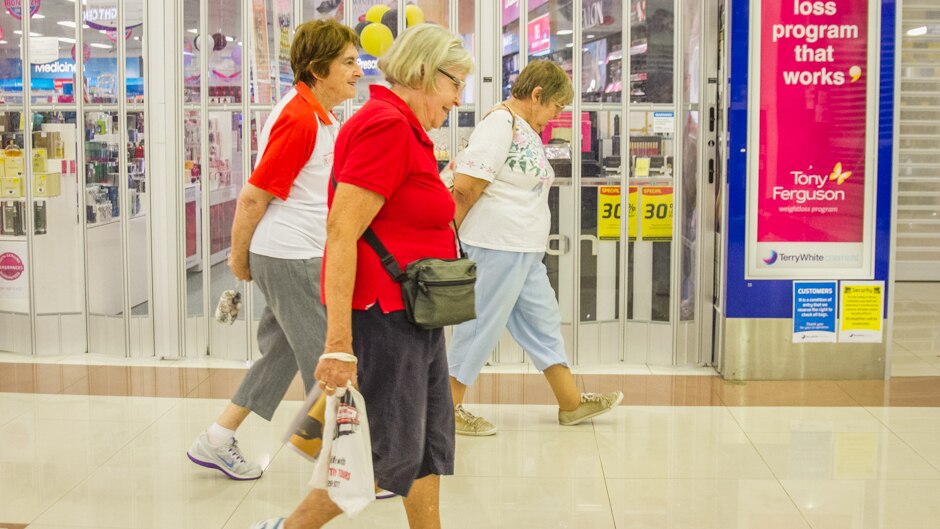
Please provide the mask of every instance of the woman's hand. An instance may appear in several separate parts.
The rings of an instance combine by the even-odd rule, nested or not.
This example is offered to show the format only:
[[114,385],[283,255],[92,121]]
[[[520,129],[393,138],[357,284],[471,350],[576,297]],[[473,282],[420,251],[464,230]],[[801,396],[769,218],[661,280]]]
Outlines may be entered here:
[[358,386],[357,373],[357,363],[337,359],[321,358],[314,373],[314,377],[319,383],[320,388],[328,395],[333,395],[337,388],[345,388],[350,381],[354,386]]
[[228,256],[228,265],[233,274],[238,280],[245,281],[251,281],[251,276],[248,255],[240,256],[233,253]]

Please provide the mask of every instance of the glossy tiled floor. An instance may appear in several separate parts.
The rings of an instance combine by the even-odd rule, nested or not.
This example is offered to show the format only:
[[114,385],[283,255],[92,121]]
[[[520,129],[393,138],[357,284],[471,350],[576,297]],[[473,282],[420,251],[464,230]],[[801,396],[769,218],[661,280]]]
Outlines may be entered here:
[[895,313],[893,323],[892,376],[940,376],[940,283],[897,283],[895,295]]
[[[471,408],[495,421],[502,430],[492,438],[458,438],[457,475],[443,479],[442,510],[446,528],[763,528],[937,528],[940,514],[940,409],[933,407],[763,407],[716,405],[706,406],[623,406],[592,423],[566,428],[557,425],[550,405],[476,404]],[[256,482],[234,482],[189,463],[183,453],[194,437],[213,420],[226,401],[217,399],[0,393],[0,520],[28,525],[29,529],[100,528],[246,528],[254,520],[289,511],[303,496],[312,466],[281,446],[280,439],[300,402],[286,401],[270,424],[252,415],[238,435],[245,453],[268,464],[266,474]],[[356,521],[337,520],[332,527],[407,527],[399,499],[375,503]]]
[[[726,382],[702,369],[661,370],[647,366],[619,366],[602,376],[581,371],[576,380],[587,391],[623,390],[625,404],[608,415],[575,427],[559,427],[544,378],[524,368],[491,368],[468,393],[469,408],[496,422],[501,431],[492,438],[458,438],[456,475],[442,479],[442,510],[445,529],[615,528],[724,529],[749,528],[878,529],[940,529],[940,376],[940,341],[940,286],[917,284],[897,286],[891,381]],[[244,366],[205,360],[169,363],[153,360],[121,365],[102,357],[35,359],[0,354],[0,529],[247,528],[252,521],[289,512],[305,493],[312,466],[281,446],[281,436],[300,405],[301,387],[295,383],[271,424],[251,415],[238,434],[246,455],[266,464],[266,474],[256,482],[233,482],[190,463],[183,454],[195,436],[216,418],[241,379]],[[379,501],[354,521],[339,518],[329,527],[402,528],[407,526],[400,500]]]

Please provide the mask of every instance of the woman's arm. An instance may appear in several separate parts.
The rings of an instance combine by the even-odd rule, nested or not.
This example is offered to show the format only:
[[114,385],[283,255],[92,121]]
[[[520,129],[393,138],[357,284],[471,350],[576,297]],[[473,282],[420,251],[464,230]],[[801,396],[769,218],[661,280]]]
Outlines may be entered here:
[[[326,257],[324,291],[327,302],[327,331],[324,352],[342,352],[353,353],[352,345],[351,308],[357,267],[357,243],[385,202],[385,198],[380,194],[352,185],[340,183],[336,190],[327,221],[328,252]],[[319,362],[314,376],[329,394],[332,388],[343,387],[349,379],[356,383],[356,365],[339,360],[325,359]]]
[[455,222],[459,228],[469,211],[478,200],[489,183],[487,180],[470,176],[462,173],[456,173],[454,180],[453,194],[456,205]]
[[238,280],[251,281],[249,262],[249,250],[252,237],[257,226],[274,196],[266,191],[247,183],[239,195],[232,227],[231,237],[232,241],[231,252],[228,258],[228,265],[232,272]]

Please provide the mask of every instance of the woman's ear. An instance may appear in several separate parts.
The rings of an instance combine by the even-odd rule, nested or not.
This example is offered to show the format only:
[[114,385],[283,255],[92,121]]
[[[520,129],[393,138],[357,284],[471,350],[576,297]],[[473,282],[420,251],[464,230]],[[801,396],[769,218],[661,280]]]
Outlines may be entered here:
[[536,86],[538,87],[534,88],[531,94],[532,101],[537,104],[542,104],[541,98],[543,90],[541,86]]

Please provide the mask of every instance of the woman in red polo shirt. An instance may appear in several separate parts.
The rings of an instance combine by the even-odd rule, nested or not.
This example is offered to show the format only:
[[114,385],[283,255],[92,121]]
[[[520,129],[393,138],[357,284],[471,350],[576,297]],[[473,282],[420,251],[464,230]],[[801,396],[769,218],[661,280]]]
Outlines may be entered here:
[[[455,237],[451,227],[456,205],[439,175],[428,130],[442,126],[451,110],[460,103],[460,94],[473,65],[460,39],[442,27],[424,23],[404,31],[378,63],[391,87],[371,86],[371,100],[344,125],[337,138],[334,163],[335,191],[331,186],[322,292],[328,309],[325,353],[353,353],[359,364],[321,357],[315,376],[328,393],[350,381],[357,383],[367,403],[370,420],[374,472],[378,487],[403,496],[411,528],[439,527],[439,476],[453,474],[455,429],[443,329],[425,330],[407,321],[400,287],[385,271],[376,253],[360,237],[369,226],[402,268],[418,258],[456,258]],[[341,512],[323,490],[314,489],[283,525],[291,527],[319,527]],[[268,520],[255,527],[281,527],[279,520]]]

